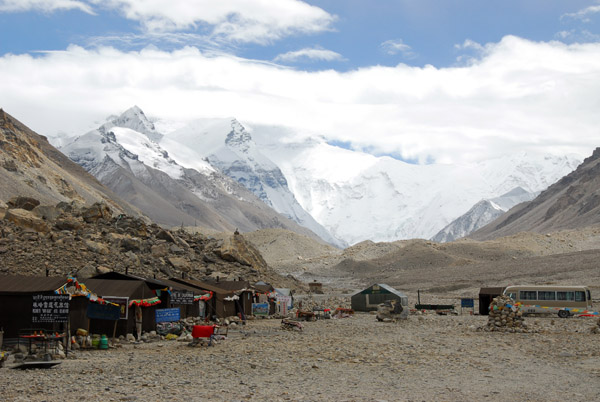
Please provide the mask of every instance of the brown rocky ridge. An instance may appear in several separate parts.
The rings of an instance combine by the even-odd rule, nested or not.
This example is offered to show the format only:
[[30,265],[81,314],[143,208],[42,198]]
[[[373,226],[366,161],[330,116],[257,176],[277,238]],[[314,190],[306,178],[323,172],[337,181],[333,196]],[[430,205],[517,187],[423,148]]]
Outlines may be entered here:
[[0,241],[0,274],[50,276],[75,275],[81,279],[111,271],[152,278],[184,277],[201,280],[227,279],[232,280],[242,278],[252,283],[261,280],[282,287],[298,288],[299,282],[280,275],[271,269],[253,246],[247,242],[241,234],[230,234],[228,238],[218,239],[181,230],[168,230],[155,224],[147,224],[144,220],[122,214],[114,214],[107,204],[96,203],[89,207],[81,207],[76,203],[62,202],[54,206],[36,206],[28,210],[18,206],[30,208],[34,203],[31,198],[16,198],[10,199],[6,208],[0,210]]

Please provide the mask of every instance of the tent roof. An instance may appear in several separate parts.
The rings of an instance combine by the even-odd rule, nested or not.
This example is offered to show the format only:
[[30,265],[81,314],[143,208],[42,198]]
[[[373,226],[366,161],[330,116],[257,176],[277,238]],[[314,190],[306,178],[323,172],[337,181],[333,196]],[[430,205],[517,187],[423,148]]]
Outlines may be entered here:
[[44,292],[51,292],[58,289],[68,282],[66,277],[44,277],[13,275],[7,275],[5,276],[0,276],[0,294],[30,294]]
[[172,281],[188,285],[198,289],[207,290],[211,291],[217,294],[228,295],[232,295],[233,293],[232,291],[224,289],[208,283],[197,280],[188,279],[170,278]]
[[488,295],[502,294],[506,288],[504,287],[489,287],[485,288],[480,288],[480,290],[479,294]]
[[145,282],[138,280],[126,280],[104,279],[94,279],[90,278],[82,281],[90,291],[100,296],[110,296],[136,298],[147,298],[155,296],[154,292],[149,288]]
[[168,286],[165,283],[163,279],[159,279],[147,278],[130,274],[124,274],[112,271],[104,274],[95,275],[92,279],[120,280],[135,280],[142,281],[146,282],[148,286],[152,289],[162,289]]
[[408,296],[404,293],[395,289],[392,287],[386,284],[378,283],[379,284],[374,284],[355,293],[351,296],[354,296],[361,293],[365,290],[370,288],[376,285],[386,290],[391,293],[396,295],[400,297],[406,297]]

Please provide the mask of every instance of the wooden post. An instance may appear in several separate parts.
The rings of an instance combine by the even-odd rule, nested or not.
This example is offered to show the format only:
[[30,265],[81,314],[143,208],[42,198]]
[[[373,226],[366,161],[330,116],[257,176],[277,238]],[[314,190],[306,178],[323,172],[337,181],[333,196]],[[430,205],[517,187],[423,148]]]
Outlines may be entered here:
[[112,340],[113,338],[113,344],[115,343],[116,333],[117,325],[119,320],[115,320],[114,328],[113,331],[113,335]]

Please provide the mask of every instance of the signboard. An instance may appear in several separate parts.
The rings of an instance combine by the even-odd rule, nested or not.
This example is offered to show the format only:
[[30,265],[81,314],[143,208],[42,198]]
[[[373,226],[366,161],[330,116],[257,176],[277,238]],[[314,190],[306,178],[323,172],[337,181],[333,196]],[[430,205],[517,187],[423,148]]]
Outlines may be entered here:
[[32,305],[32,323],[64,323],[68,322],[69,316],[69,303],[70,295],[32,295],[33,302]]
[[267,302],[265,303],[252,303],[252,311],[253,315],[258,316],[268,316],[269,314],[269,303]]
[[120,311],[120,319],[127,319],[128,317],[128,310],[129,299],[128,297],[108,296],[102,296],[103,299],[111,303],[115,303],[115,304],[119,305]]
[[461,301],[461,308],[474,308],[474,299],[472,298],[462,298]]
[[155,312],[156,323],[165,322],[172,322],[180,320],[180,308],[169,308],[167,309],[156,309]]
[[286,296],[278,294],[275,299],[285,305],[286,312],[288,310],[293,308],[293,304],[292,297],[290,296]]
[[175,304],[190,305],[194,303],[194,296],[193,292],[187,291],[179,291],[175,290],[171,292],[170,300],[172,304]]
[[89,302],[87,308],[86,314],[88,318],[93,319],[108,320],[115,321],[121,319],[121,310],[120,306],[116,306],[111,304],[103,304],[93,303]]

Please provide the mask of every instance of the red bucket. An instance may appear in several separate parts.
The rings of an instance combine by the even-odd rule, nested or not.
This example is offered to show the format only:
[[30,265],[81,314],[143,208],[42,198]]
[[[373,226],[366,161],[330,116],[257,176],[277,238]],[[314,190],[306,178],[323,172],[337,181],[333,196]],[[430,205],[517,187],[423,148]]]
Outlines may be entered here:
[[215,327],[211,325],[210,326],[202,325],[194,325],[192,331],[192,337],[195,338],[208,338],[214,334],[214,329]]

